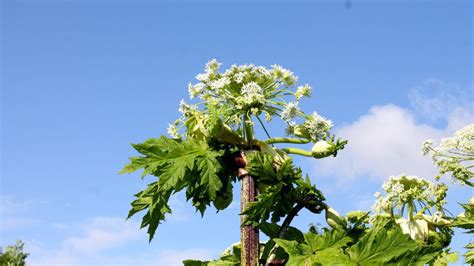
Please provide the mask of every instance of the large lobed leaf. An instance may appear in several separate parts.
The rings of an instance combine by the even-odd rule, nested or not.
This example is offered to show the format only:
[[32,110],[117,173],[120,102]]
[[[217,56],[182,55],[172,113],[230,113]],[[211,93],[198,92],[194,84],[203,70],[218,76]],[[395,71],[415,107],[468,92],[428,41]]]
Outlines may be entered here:
[[133,157],[120,173],[131,173],[143,169],[142,177],[149,174],[157,176],[158,180],[148,185],[146,189],[135,195],[136,199],[132,203],[132,208],[129,212],[128,218],[141,211],[148,210],[143,217],[141,227],[148,227],[148,231],[151,241],[159,224],[165,219],[165,215],[171,212],[168,202],[171,195],[187,187],[186,193],[188,200],[192,199],[194,207],[203,214],[207,206],[216,199],[217,192],[224,188],[221,180],[223,168],[220,160],[223,152],[210,149],[206,142],[192,139],[182,141],[163,137],[150,139],[140,144],[133,144],[134,148],[144,156]]
[[348,252],[350,258],[354,263],[362,265],[366,264],[377,265],[385,264],[391,260],[418,248],[418,244],[407,235],[402,233],[398,226],[391,229],[387,229],[381,225],[376,225],[370,229],[367,234],[360,239],[355,245],[348,249],[347,254]]

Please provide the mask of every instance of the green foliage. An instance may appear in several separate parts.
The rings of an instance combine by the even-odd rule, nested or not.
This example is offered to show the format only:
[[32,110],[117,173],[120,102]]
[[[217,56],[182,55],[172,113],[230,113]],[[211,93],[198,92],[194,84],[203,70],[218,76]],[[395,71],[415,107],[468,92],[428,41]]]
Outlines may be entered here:
[[159,177],[157,181],[149,184],[147,188],[135,195],[136,199],[132,203],[132,208],[129,213],[129,218],[138,212],[148,209],[142,221],[142,228],[148,226],[148,232],[151,240],[160,222],[165,219],[165,214],[171,212],[168,202],[171,195],[185,188],[187,199],[192,200],[193,204],[202,214],[212,201],[221,200],[218,196],[233,190],[229,178],[223,167],[223,159],[225,152],[221,150],[214,150],[205,142],[192,139],[182,140],[175,140],[163,137],[156,139],[150,139],[141,144],[134,144],[133,147],[144,156],[130,158],[130,163],[124,167],[121,173],[131,173],[143,168],[142,176],[149,174]]
[[226,249],[221,255],[219,259],[211,261],[188,260],[183,261],[184,266],[236,266],[241,265],[240,252],[240,243],[239,243],[232,245],[231,248]]
[[17,240],[16,244],[13,246],[7,246],[4,252],[3,251],[1,247],[0,248],[0,265],[5,266],[24,266],[26,263],[26,258],[27,258],[29,254],[23,251],[24,245],[23,241]]
[[333,263],[348,263],[347,257],[343,253],[341,248],[351,241],[351,238],[346,235],[342,230],[329,230],[320,235],[310,232],[309,232],[304,235],[305,243],[299,243],[295,241],[290,241],[282,239],[275,239],[273,240],[289,254],[289,259],[287,265],[325,265]]
[[453,223],[453,226],[465,229],[467,230],[467,233],[472,234],[474,233],[474,204],[461,204],[465,211],[456,217]]
[[367,231],[367,233],[358,242],[347,250],[348,255],[353,262],[357,264],[384,264],[389,262],[393,259],[397,258],[406,254],[411,255],[411,251],[417,248],[417,245],[415,241],[411,240],[409,236],[402,233],[400,229],[396,227],[388,230],[382,225],[376,225]]
[[474,263],[474,242],[470,243],[464,247],[468,250],[463,256],[465,257],[465,261],[466,263],[470,263],[472,266]]
[[447,265],[442,263],[457,261],[457,253],[450,253],[442,247],[422,243],[411,239],[409,235],[403,233],[399,227],[393,221],[385,219],[378,219],[372,227],[368,228],[361,234],[354,234],[351,228],[343,229],[339,228],[335,229],[326,229],[320,234],[309,232],[304,235],[305,239],[303,243],[281,239],[275,239],[273,240],[289,254],[289,259],[287,265],[386,265],[390,264],[401,265],[423,265],[427,264],[440,265]]
[[248,216],[244,224],[256,226],[270,219],[272,223],[279,222],[281,218],[287,216],[297,204],[302,204],[306,197],[305,207],[319,214],[323,210],[321,205],[325,198],[321,192],[310,182],[309,178],[303,179],[301,169],[294,166],[290,157],[278,164],[274,161],[274,157],[268,154],[256,153],[248,155],[248,168],[249,174],[255,177],[260,190],[260,194],[257,201],[250,203],[246,210],[242,213]]

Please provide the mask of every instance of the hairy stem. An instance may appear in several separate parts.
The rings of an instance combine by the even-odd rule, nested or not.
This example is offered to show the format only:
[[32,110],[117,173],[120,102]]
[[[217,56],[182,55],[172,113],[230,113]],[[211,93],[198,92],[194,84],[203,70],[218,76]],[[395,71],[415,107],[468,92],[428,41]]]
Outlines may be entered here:
[[265,141],[267,144],[282,143],[303,144],[305,144],[310,142],[310,140],[306,139],[290,138],[282,137],[278,137],[276,138],[270,138]]
[[282,150],[289,154],[295,154],[304,156],[309,157],[313,157],[312,153],[310,151],[304,150],[297,148],[283,148]]
[[[259,231],[257,227],[247,225],[241,227],[241,265],[248,266],[259,266]],[[256,197],[258,192],[254,178],[248,174],[246,170],[244,169],[245,174],[241,176],[241,212],[244,212],[250,202],[256,201]],[[250,113],[248,113],[243,116],[243,123],[246,140],[250,150],[252,148],[252,144],[254,140],[253,125]],[[247,165],[246,154],[242,150],[241,154],[245,161],[245,165]],[[246,216],[241,214],[241,219],[242,223],[246,220]]]
[[[305,197],[304,196],[303,200],[295,205],[292,210],[287,216],[283,222],[280,228],[276,238],[283,238],[288,230],[290,225],[292,221],[297,215],[305,206],[309,201],[313,199],[313,196],[309,195]],[[279,246],[276,244],[274,244],[268,255],[267,262],[266,260],[266,265],[270,265],[274,258],[274,254]],[[325,205],[324,203],[320,202],[320,203]]]

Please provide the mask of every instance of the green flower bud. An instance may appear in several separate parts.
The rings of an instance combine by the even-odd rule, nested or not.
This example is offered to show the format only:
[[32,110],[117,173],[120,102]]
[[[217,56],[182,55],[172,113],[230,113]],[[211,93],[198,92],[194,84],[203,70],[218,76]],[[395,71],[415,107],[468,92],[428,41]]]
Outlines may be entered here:
[[344,218],[343,218],[339,215],[337,211],[327,206],[325,216],[327,224],[333,228],[344,226]]
[[322,140],[320,140],[314,144],[312,150],[311,150],[313,158],[324,158],[329,156],[333,154],[334,152],[334,145]]
[[303,138],[310,139],[311,137],[307,129],[307,128],[302,125],[297,125],[293,127],[293,135],[297,136],[298,137]]

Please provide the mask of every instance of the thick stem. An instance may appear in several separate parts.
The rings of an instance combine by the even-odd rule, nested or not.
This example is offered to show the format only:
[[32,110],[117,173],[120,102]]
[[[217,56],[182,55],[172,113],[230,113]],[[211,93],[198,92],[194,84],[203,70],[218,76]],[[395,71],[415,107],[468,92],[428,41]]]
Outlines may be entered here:
[[[250,266],[255,266],[259,265],[259,232],[258,228],[248,225],[244,225],[246,226],[241,227],[241,265]],[[243,212],[247,207],[248,203],[252,202],[256,200],[257,192],[256,185],[253,177],[247,174],[242,177],[241,184],[242,182],[241,199],[241,211]],[[241,225],[246,218],[246,215],[241,215]]]
[[[259,266],[259,232],[258,228],[249,225],[241,226],[241,265],[250,266]],[[238,175],[241,179],[242,188],[241,189],[241,212],[243,213],[246,209],[249,203],[256,200],[257,192],[256,184],[254,178],[248,174],[244,168],[243,171],[238,171],[244,174]],[[251,150],[254,136],[253,133],[253,125],[250,114],[245,114],[243,118],[244,131],[247,143]],[[241,214],[241,225],[246,220],[246,216]],[[245,152],[242,152],[242,156],[245,161],[245,166],[247,164]]]

